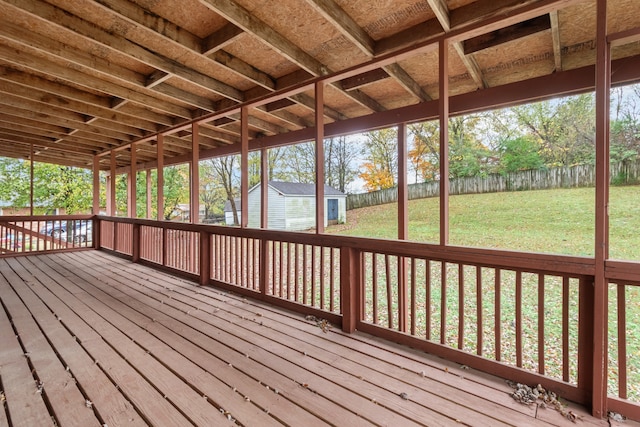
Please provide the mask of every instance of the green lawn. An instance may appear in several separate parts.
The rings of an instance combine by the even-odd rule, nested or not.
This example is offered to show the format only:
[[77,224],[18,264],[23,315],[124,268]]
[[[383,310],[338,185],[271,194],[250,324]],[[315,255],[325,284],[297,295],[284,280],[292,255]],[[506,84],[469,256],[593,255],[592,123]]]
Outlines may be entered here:
[[[587,256],[594,256],[595,202],[595,192],[593,188],[581,188],[450,196],[450,244],[468,246],[506,249],[535,252]],[[640,186],[612,187],[610,193],[610,256],[617,259],[640,260],[640,201]],[[330,227],[326,232],[355,236],[393,239],[397,237],[397,203],[347,211],[347,224]],[[435,243],[439,241],[439,200],[434,198],[409,201],[409,239],[415,241]]]
[[[450,196],[450,243],[456,245],[582,256],[594,256],[595,194],[594,188],[583,188]],[[610,258],[640,261],[640,193],[640,186],[610,188]],[[347,211],[347,224],[328,228],[327,232],[355,236],[394,239],[397,235],[397,203]],[[561,374],[561,283],[552,277],[545,284],[545,357],[549,374],[556,377]],[[629,398],[640,402],[640,288],[628,286],[626,290],[627,324],[627,357],[629,381]],[[439,241],[439,199],[433,198],[409,201],[409,240],[434,243]],[[537,278],[523,276],[523,333],[524,367],[535,370],[537,347]],[[513,328],[515,294],[511,277],[505,271],[503,278],[502,300],[503,360],[514,364],[515,335]],[[453,347],[457,347],[458,309],[458,268],[452,265],[446,281],[447,317],[446,342]],[[465,349],[473,353],[476,334],[476,295],[474,271],[465,274]],[[418,289],[417,305],[420,317],[427,302],[432,307],[432,339],[439,341],[440,296],[442,289],[437,264],[432,272],[431,301],[426,301],[424,288]],[[610,288],[610,371],[609,392],[617,395],[617,315],[615,285]],[[483,270],[483,309],[484,315],[483,332],[487,338],[494,334],[493,303],[493,272]],[[572,282],[570,300],[571,371],[574,379],[577,344],[577,282]],[[378,259],[378,279],[379,321],[384,324],[387,319],[384,259]],[[368,265],[366,273],[367,315],[371,322],[371,270]],[[495,347],[489,337],[485,342],[484,354],[490,358]],[[390,282],[397,283],[394,266]],[[398,298],[395,294],[390,301],[395,306]],[[418,334],[424,336],[422,328]]]

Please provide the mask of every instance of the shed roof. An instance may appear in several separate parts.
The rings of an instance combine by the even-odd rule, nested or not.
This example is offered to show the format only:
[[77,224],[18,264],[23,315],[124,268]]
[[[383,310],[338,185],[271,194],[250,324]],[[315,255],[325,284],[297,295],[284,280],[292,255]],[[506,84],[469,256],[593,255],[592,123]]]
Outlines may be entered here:
[[[275,190],[286,196],[315,196],[316,193],[315,184],[286,182],[280,181],[269,181],[269,186]],[[325,184],[324,190],[325,192],[325,198],[333,196],[336,197],[345,197],[347,195],[334,188]],[[231,212],[231,205],[228,199],[224,207],[224,212]],[[251,192],[259,188],[261,184],[257,184],[248,191]],[[240,205],[241,199],[237,198],[235,201],[238,210]]]
[[[239,105],[248,105],[250,149],[257,149],[268,138],[310,138],[303,130],[315,126],[313,84],[322,77],[330,78],[324,92],[326,135],[337,132],[354,132],[372,125],[372,116],[388,120],[415,120],[436,109],[439,96],[438,41],[447,38],[450,106],[452,115],[478,108],[593,88],[597,13],[595,0],[399,0],[381,2],[341,0],[224,0],[103,0],[0,0],[0,155],[35,160],[90,168],[94,155],[101,155],[100,168],[109,169],[109,151],[119,147],[115,157],[118,168],[129,166],[133,141],[139,165],[150,168],[156,160],[156,134],[163,134],[165,164],[188,161],[192,138],[190,122],[201,119],[198,144],[204,157],[240,150]],[[623,34],[611,51],[615,63],[614,83],[640,80],[640,45],[636,31],[640,24],[640,0],[608,0],[607,34]],[[283,94],[264,102],[256,102],[272,94]],[[537,79],[524,87],[516,84]]]
[[[285,195],[296,196],[294,195],[303,196],[314,196],[316,193],[316,185],[312,183],[301,183],[277,181],[269,181],[269,185],[277,191]],[[345,194],[330,186],[325,184],[324,189],[325,196],[346,196]]]

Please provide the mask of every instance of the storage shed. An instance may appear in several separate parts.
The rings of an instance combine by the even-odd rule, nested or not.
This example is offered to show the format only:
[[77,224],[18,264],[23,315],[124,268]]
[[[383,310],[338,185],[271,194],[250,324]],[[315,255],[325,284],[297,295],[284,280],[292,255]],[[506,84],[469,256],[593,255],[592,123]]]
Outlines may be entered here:
[[[269,181],[268,188],[268,228],[293,231],[306,230],[315,226],[315,184],[309,183],[299,183],[276,181]],[[325,204],[324,208],[325,216],[324,226],[346,222],[346,194],[339,191],[325,184]],[[249,217],[249,227],[260,227],[260,221],[261,199],[260,201],[261,185],[260,183],[249,190],[248,195]],[[231,204],[227,201],[225,205],[225,224],[234,225],[233,213],[231,208]],[[240,200],[236,200],[236,205],[238,209],[238,218],[241,214],[240,209]]]

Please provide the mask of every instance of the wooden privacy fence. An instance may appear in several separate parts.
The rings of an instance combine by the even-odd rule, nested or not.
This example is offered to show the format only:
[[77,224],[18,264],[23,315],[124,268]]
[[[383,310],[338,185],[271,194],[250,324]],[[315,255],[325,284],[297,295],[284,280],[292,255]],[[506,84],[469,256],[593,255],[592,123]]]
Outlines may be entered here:
[[100,216],[100,247],[112,250],[135,261],[166,269],[204,284],[210,284],[337,324],[346,332],[358,330],[418,348],[464,365],[527,384],[541,384],[568,399],[587,404],[603,390],[595,390],[594,372],[608,370],[608,408],[640,419],[640,372],[634,364],[640,347],[640,336],[627,332],[637,328],[638,316],[629,309],[640,304],[640,263],[608,261],[604,272],[609,285],[610,312],[604,314],[609,340],[609,364],[605,367],[602,360],[594,357],[594,326],[598,321],[594,303],[595,260],[591,258],[433,245],[413,242],[357,238],[353,237],[154,221]]
[[[455,195],[515,191],[579,187],[595,187],[595,165],[578,165],[576,166],[514,172],[505,175],[495,174],[484,176],[457,178],[450,179],[450,189],[449,194]],[[389,203],[397,202],[397,187],[367,193],[347,195],[347,210]],[[634,184],[640,182],[640,160],[616,163],[611,165],[611,182],[617,184]],[[416,199],[434,197],[439,195],[439,181],[422,183],[408,184],[408,199]]]

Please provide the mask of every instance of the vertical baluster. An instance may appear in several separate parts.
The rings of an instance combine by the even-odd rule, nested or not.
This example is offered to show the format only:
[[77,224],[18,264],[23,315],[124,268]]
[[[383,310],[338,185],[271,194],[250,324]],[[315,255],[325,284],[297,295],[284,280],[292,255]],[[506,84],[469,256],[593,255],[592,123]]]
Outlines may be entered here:
[[332,313],[335,308],[334,298],[335,286],[334,281],[335,277],[334,272],[334,263],[335,259],[334,256],[335,248],[330,248],[330,261],[329,259],[330,267],[330,276],[329,280],[330,280],[329,284],[330,290],[329,289],[330,297],[330,306],[329,308]]
[[388,322],[388,327],[393,330],[393,303],[391,282],[390,271],[390,258],[388,254],[385,254],[384,258],[385,266],[386,295],[387,312]]
[[464,320],[465,315],[464,308],[465,301],[464,282],[464,264],[458,264],[458,348],[463,350],[464,346]]
[[373,308],[373,318],[374,324],[379,324],[378,307],[378,290],[377,275],[378,277],[377,270],[377,253],[371,253],[372,263],[372,286]]
[[515,300],[516,308],[515,312],[516,334],[515,338],[516,340],[516,364],[518,367],[522,367],[522,275],[521,271],[516,271],[516,281]]
[[271,288],[270,295],[276,295],[277,293],[276,284],[277,286],[276,276],[277,272],[276,247],[277,242],[272,240],[271,245],[271,262],[272,260],[271,267]]
[[412,257],[410,260],[411,265],[410,286],[410,310],[411,316],[410,331],[411,335],[416,335],[416,293],[417,295],[416,286],[416,259]]
[[623,399],[627,399],[627,352],[626,335],[627,331],[626,324],[626,286],[618,284],[617,287],[617,319],[618,341],[618,357],[619,397]]
[[284,271],[283,269],[284,265],[283,256],[283,243],[285,242],[280,241],[279,244],[279,258],[278,262],[279,266],[279,295],[282,299],[283,295],[283,288],[284,284],[283,275]]
[[325,305],[325,251],[325,247],[321,246],[319,247],[320,253],[320,309],[324,309]]
[[564,275],[562,285],[562,347],[563,381],[567,382],[570,380],[569,359],[569,289],[570,281],[569,277],[565,276]]
[[494,294],[494,314],[495,336],[495,361],[501,361],[501,269],[495,269]]
[[298,243],[294,243],[294,255],[295,267],[294,276],[295,274],[294,292],[295,296],[294,297],[294,301],[298,302],[299,300],[299,248]]
[[428,258],[425,261],[425,302],[426,332],[425,336],[427,340],[431,340],[432,319],[431,318],[432,314],[431,299],[431,262]]
[[481,356],[483,353],[483,310],[482,269],[480,266],[476,266],[476,315],[477,319],[476,326],[476,332],[477,338],[476,347],[477,345],[476,354]]
[[316,305],[316,250],[316,246],[311,244],[311,305],[315,307]]
[[447,312],[447,303],[446,299],[447,295],[447,263],[443,261],[441,264],[441,311],[440,338],[441,344],[446,344],[446,334]]
[[542,274],[538,274],[538,372],[541,374],[545,374],[545,321],[544,323],[545,315],[545,276]]
[[307,245],[303,243],[303,266],[302,264],[303,272],[303,304],[307,304],[308,297],[307,295],[308,287],[307,256]]

